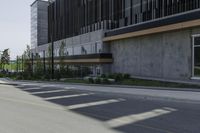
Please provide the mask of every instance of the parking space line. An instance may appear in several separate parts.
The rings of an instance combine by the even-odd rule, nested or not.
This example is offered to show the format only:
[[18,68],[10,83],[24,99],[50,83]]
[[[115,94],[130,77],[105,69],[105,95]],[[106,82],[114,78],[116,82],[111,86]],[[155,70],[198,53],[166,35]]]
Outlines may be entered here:
[[108,99],[110,100],[106,100],[94,102],[80,104],[68,106],[66,108],[71,110],[74,109],[82,108],[87,107],[95,106],[108,104],[120,102],[125,101],[125,99]]
[[126,125],[131,124],[135,124],[133,123],[139,122],[144,120],[149,119],[160,116],[172,113],[173,112],[178,110],[172,108],[164,107],[165,108],[157,109],[150,111],[138,114],[134,114],[130,115],[117,118],[107,121],[106,124],[107,124],[110,126],[108,127],[115,128]]
[[29,93],[33,95],[39,94],[43,94],[54,93],[61,92],[70,91],[66,89],[64,90],[57,90],[47,91],[37,92]]
[[40,87],[33,87],[35,88],[30,88],[22,89],[23,91],[36,90],[43,89]]
[[66,98],[71,98],[76,97],[87,96],[95,94],[93,93],[85,93],[81,94],[69,95],[62,96],[58,96],[54,97],[44,98],[46,100],[52,100]]

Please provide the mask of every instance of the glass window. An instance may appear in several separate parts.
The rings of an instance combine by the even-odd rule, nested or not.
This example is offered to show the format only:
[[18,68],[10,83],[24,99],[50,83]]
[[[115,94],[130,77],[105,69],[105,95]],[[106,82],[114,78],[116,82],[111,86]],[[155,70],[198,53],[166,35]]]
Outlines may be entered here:
[[98,65],[96,68],[96,75],[101,75],[101,69]]
[[193,58],[194,66],[194,76],[196,77],[200,77],[200,37],[198,36],[199,37],[194,37],[194,52],[193,50],[194,54],[193,52],[194,56],[194,60]]
[[74,55],[73,54],[73,48],[72,47],[70,48],[66,48],[65,51],[65,55],[70,56]]
[[200,47],[200,37],[195,37],[194,40],[194,45],[199,45]]
[[97,53],[101,53],[102,51],[102,43],[98,42],[96,43]]
[[200,47],[196,47],[194,50],[195,63],[195,67],[196,66],[200,67]]
[[74,55],[81,55],[81,47],[80,46],[76,46],[75,48],[74,46]]

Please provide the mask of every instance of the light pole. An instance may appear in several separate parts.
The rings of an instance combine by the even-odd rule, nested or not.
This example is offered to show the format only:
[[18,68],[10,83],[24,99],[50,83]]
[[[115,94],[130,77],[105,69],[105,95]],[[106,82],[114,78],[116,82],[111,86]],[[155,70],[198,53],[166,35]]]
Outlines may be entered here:
[[46,55],[44,50],[43,53],[43,71],[45,75],[46,73],[46,60],[45,57],[46,59],[45,55]]
[[2,68],[1,58],[3,51],[0,51],[0,71]]
[[24,55],[22,55],[22,62],[21,60],[22,66],[22,72],[24,72]]
[[54,79],[54,12],[52,8],[51,10],[51,18],[52,16],[51,21],[52,21],[51,24],[51,49],[52,55],[51,60],[52,64],[51,68],[52,66],[51,75],[52,77],[50,78]]
[[17,55],[16,64],[16,70],[18,74],[19,71],[18,60],[18,56]]
[[54,79],[54,45],[53,32],[51,36],[53,37],[51,37],[52,41],[51,39],[52,42],[51,47],[52,45],[51,49],[52,49],[51,53],[52,51],[52,59],[51,57],[52,63],[52,79]]
[[35,54],[31,53],[31,63],[32,67],[30,68],[32,69],[31,72],[31,73],[33,77],[34,69],[34,55]]

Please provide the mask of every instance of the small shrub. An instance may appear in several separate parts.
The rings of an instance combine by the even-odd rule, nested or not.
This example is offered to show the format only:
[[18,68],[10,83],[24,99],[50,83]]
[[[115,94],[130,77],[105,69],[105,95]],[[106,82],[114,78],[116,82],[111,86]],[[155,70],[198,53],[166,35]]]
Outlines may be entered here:
[[119,82],[125,79],[130,79],[130,75],[128,74],[115,73],[113,74],[108,75],[108,78],[111,79],[115,79],[116,82]]
[[61,74],[59,70],[55,70],[54,75],[54,76],[56,80],[60,80],[61,76]]
[[104,78],[102,82],[104,84],[110,84],[110,81],[106,78]]
[[5,75],[1,73],[0,74],[0,78],[3,78]]
[[116,82],[119,82],[123,80],[123,75],[119,73],[117,74],[115,74],[115,78],[114,78]]
[[51,78],[51,73],[46,73],[44,76],[44,77],[46,80],[50,80]]
[[130,74],[124,74],[123,77],[125,79],[130,79]]
[[106,78],[106,76],[107,75],[103,74],[102,73],[101,78]]
[[93,84],[94,83],[94,79],[93,78],[89,78],[88,81],[88,82]]
[[101,79],[100,78],[96,78],[95,80],[95,84],[101,84]]
[[42,77],[41,75],[41,80],[44,80],[42,81],[46,80],[46,76],[44,74]]
[[31,73],[26,72],[22,72],[21,74],[23,79],[26,80],[30,80],[31,78]]
[[19,80],[23,80],[23,78],[21,74],[20,74],[16,76],[16,79]]
[[110,74],[109,73],[108,78],[113,79],[115,79],[115,74]]

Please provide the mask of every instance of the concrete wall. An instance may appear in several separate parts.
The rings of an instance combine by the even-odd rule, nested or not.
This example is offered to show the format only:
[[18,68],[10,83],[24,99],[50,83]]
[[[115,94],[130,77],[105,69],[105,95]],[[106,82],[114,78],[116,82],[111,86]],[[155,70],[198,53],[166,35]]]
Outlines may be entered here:
[[[104,33],[104,31],[103,30],[99,30],[97,31],[96,31],[80,35],[68,38],[54,42],[54,52],[55,56],[59,56],[58,54],[59,48],[60,50],[60,45],[64,42],[66,44],[65,51],[71,54],[68,55],[81,55],[81,49],[83,46],[86,50],[88,55],[89,54],[104,52],[109,52],[108,47],[109,49],[108,45],[104,45],[103,44],[102,40]],[[44,50],[45,52],[46,50],[46,54],[48,52],[48,48],[50,44],[52,43],[48,44],[41,45],[32,50],[35,53],[40,53],[41,56]],[[74,52],[69,52],[72,51]],[[105,48],[103,47],[105,46]],[[96,51],[95,49],[96,47]]]
[[[63,42],[66,44],[65,51],[72,48],[73,50],[73,54],[71,55],[77,55],[77,50],[81,53],[81,47],[85,47],[87,50],[88,51],[87,54],[99,53],[99,51],[97,51],[95,52],[93,48],[98,42],[98,46],[101,50],[102,48],[102,52],[109,52],[108,47],[109,49],[109,45],[107,45],[103,44],[103,43],[102,39],[104,35],[104,31],[103,30],[99,30],[97,31],[96,31],[84,34],[81,35],[68,38],[54,42],[54,56],[59,56],[55,53],[59,53],[58,52],[60,48],[60,46]],[[35,53],[39,53],[40,56],[43,57],[43,51],[45,51],[47,58],[48,53],[48,49],[50,45],[51,47],[51,43],[47,44],[46,44],[35,47],[37,48],[32,49],[32,51],[35,55]],[[103,65],[94,64],[92,65],[91,66],[95,76],[96,71],[97,73],[97,68],[99,68],[101,72],[106,73],[108,73],[110,70],[110,65],[107,64]],[[103,47],[105,46],[105,48]]]
[[132,38],[111,42],[111,51],[113,54],[114,62],[111,67],[112,73],[129,73],[133,76],[148,77],[156,78],[171,79],[179,79],[183,80],[188,79],[192,76],[192,42],[191,35],[200,33],[200,28],[194,28],[192,29],[188,29],[157,34]]

